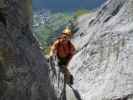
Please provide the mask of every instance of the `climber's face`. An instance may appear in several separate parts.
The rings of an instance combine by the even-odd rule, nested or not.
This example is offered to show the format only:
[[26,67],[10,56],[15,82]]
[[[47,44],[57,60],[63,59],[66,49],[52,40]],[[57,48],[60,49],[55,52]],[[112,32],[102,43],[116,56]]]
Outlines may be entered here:
[[61,36],[62,39],[69,39],[71,37],[67,35],[68,34],[63,33]]
[[69,39],[70,39],[70,36],[68,34],[66,38]]
[[70,34],[72,33],[63,33],[63,35],[64,35],[66,39],[70,39],[71,38]]

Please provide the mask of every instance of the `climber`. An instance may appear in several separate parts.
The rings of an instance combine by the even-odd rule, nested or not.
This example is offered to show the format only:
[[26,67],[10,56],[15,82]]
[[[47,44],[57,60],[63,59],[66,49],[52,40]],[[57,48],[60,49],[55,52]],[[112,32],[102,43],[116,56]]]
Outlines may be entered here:
[[57,56],[58,60],[58,65],[59,65],[61,69],[63,69],[65,80],[65,82],[69,84],[73,84],[73,76],[72,76],[67,68],[67,66],[72,57],[75,53],[75,48],[73,44],[72,44],[70,40],[72,35],[72,33],[70,29],[68,28],[70,27],[66,27],[64,31],[62,33],[60,37],[55,41],[51,47],[50,54],[50,56],[55,56],[53,55]]

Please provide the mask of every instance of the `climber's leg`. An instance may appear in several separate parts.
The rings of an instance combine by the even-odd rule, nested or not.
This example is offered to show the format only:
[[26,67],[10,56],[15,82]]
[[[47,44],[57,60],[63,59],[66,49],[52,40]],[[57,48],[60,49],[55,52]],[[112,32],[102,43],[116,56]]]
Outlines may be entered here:
[[73,83],[73,76],[72,75],[67,68],[66,66],[64,69],[64,74],[65,82],[70,85],[74,84]]
[[67,67],[69,60],[70,59],[63,58],[59,58],[59,60],[58,64],[61,70],[64,74],[64,79],[65,83],[69,84],[70,85],[74,84],[73,83],[73,77],[69,71]]
[[72,86],[73,82],[74,79],[72,74],[70,74],[70,83]]

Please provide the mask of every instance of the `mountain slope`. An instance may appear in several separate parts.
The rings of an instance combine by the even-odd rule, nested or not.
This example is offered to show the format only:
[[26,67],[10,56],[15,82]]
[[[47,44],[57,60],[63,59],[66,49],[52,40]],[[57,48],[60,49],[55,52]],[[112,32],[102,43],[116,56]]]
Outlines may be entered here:
[[100,9],[91,15],[84,16],[79,19],[79,23],[78,27],[81,29],[74,35],[73,41],[77,46],[78,44],[78,50],[79,52],[74,56],[69,65],[69,68],[73,74],[75,79],[73,87],[78,90],[83,100],[124,100],[133,99],[133,61],[132,63],[133,55],[133,2],[132,0],[108,0]]

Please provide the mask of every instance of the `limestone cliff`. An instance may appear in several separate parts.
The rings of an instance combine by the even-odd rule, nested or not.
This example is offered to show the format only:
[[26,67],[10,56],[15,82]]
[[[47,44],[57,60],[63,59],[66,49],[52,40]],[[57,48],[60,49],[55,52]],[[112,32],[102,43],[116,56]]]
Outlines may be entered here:
[[92,14],[83,16],[84,17],[79,18],[78,23],[79,23],[78,27],[81,29],[74,35],[73,41],[78,47],[78,51],[79,51],[73,58],[69,65],[69,68],[73,74],[75,79],[73,87],[78,90],[83,100],[133,100],[133,0],[107,0],[107,1],[99,10]]
[[57,95],[56,97],[55,92],[50,82],[49,73],[49,68],[47,63],[42,54],[37,42],[33,36],[32,33],[31,29],[32,13],[31,4],[31,0],[0,0],[0,100],[57,100]]
[[74,83],[73,88],[69,87],[68,84],[65,88],[64,76],[59,67],[56,63],[56,59],[53,58],[54,60],[48,64],[42,54],[38,44],[32,34],[31,27],[32,18],[31,1],[29,0],[0,0],[0,100],[80,100],[80,95],[82,100],[133,100],[133,60],[133,20],[133,0],[109,0],[97,11],[91,14],[79,18],[77,27],[80,30],[74,35],[73,42],[76,44],[78,52],[73,58],[69,64],[69,68],[74,77]]

